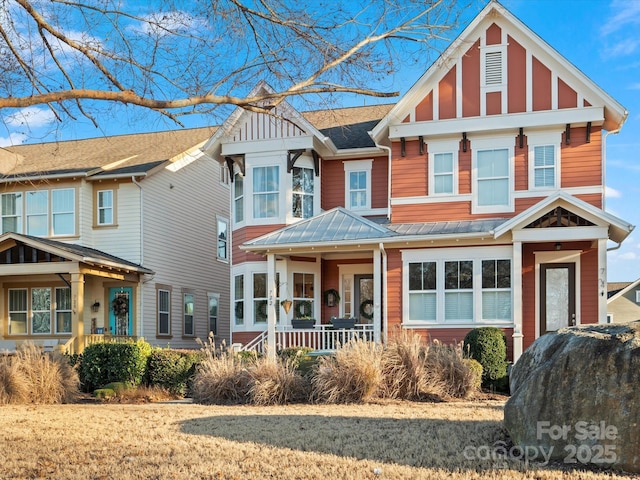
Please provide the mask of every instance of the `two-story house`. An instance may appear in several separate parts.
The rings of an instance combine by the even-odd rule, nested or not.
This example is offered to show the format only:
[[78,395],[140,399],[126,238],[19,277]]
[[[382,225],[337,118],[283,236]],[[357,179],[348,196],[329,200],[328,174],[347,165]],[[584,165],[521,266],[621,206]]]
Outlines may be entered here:
[[50,346],[59,344],[69,351],[81,351],[86,344],[108,337],[123,339],[141,337],[155,345],[198,348],[196,338],[205,339],[211,330],[220,338],[229,340],[228,320],[217,318],[229,309],[229,182],[225,170],[205,156],[199,148],[215,131],[215,127],[17,146],[1,149],[0,216],[2,235],[0,239],[0,340],[6,345],[27,340]]
[[[303,343],[322,348],[331,317],[355,317],[361,331],[378,342],[402,327],[442,341],[459,341],[474,327],[492,325],[505,330],[510,358],[515,359],[540,335],[567,325],[606,322],[607,243],[621,243],[634,227],[603,210],[606,134],[620,130],[628,114],[625,109],[497,2],[491,1],[403,97],[393,106],[365,107],[301,114],[283,101],[268,115],[237,109],[202,149],[229,169],[231,176],[231,341],[255,347]],[[291,328],[292,318],[313,317],[317,326],[301,331]],[[284,298],[294,303],[288,312],[281,303]],[[254,91],[270,88],[261,82]]]

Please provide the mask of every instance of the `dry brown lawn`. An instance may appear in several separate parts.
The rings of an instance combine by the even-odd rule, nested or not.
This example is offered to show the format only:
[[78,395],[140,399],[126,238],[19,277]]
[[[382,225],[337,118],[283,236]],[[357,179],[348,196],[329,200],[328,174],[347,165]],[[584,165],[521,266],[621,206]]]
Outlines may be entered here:
[[471,402],[437,403],[390,402],[361,405],[301,405],[262,407],[246,406],[206,406],[187,403],[37,405],[0,407],[0,479],[28,478],[81,479],[412,479],[581,479],[630,478],[621,474],[529,465],[513,459],[505,463],[488,460],[468,460],[463,453],[465,447],[492,446],[504,437],[502,426],[502,401],[483,400]]

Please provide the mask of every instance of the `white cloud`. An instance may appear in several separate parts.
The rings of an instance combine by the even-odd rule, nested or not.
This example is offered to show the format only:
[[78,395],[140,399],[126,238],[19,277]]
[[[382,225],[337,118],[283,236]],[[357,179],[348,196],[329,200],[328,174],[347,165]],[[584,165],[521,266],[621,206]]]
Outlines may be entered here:
[[41,108],[33,106],[34,107],[27,107],[11,115],[7,116],[4,120],[6,124],[13,127],[26,126],[30,128],[37,128],[48,125],[56,120],[53,112],[47,108]]
[[17,133],[13,132],[15,133],[10,133],[8,137],[0,137],[0,147],[12,146],[21,144],[25,142],[27,138],[27,135],[23,133]]
[[619,259],[624,260],[634,260],[638,258],[638,256],[633,252],[627,252],[618,256]]
[[609,35],[629,25],[640,24],[640,0],[614,0],[611,4],[611,10],[615,13],[603,22],[600,30],[602,35],[605,36]]
[[608,198],[621,198],[623,194],[619,191],[611,187],[607,186],[605,188],[605,196]]
[[626,38],[617,42],[610,46],[605,49],[605,55],[609,57],[614,57],[625,56],[633,54],[638,48],[640,44],[640,40],[633,38]]

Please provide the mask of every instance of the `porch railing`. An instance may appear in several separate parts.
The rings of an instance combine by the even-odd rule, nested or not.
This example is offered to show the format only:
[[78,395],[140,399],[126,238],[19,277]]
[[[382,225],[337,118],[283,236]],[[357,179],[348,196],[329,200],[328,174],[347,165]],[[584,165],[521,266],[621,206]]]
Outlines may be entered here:
[[71,355],[79,353],[88,346],[97,343],[124,343],[132,341],[137,341],[138,337],[130,336],[105,335],[103,334],[88,334],[81,337],[79,342],[75,341],[77,337],[70,338],[65,344],[61,344],[59,347],[62,353],[66,353]]
[[[330,325],[318,325],[310,329],[294,329],[290,326],[276,326],[276,350],[293,347],[307,347],[317,350],[334,350],[354,339],[361,339],[367,341],[373,341],[374,337],[373,325],[369,324],[356,324],[354,328],[342,329],[335,329]],[[263,332],[253,340],[242,347],[241,350],[245,351],[254,350],[264,354],[267,344],[267,332]]]

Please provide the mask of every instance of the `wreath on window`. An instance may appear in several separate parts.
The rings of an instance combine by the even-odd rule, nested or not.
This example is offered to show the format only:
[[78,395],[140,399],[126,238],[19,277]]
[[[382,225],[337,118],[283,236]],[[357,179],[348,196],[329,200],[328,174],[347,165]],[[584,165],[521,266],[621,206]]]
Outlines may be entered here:
[[361,316],[369,320],[373,319],[373,301],[369,299],[367,299],[362,302],[361,302],[359,310]]
[[313,306],[311,302],[306,300],[302,300],[297,302],[296,311],[297,318],[310,318],[312,314],[313,310]]
[[235,317],[238,319],[243,319],[243,302],[236,302],[235,309]]
[[121,318],[126,317],[128,313],[129,305],[128,299],[126,295],[116,295],[112,303],[112,308],[115,318]]
[[328,306],[330,306],[330,301],[330,296],[333,296],[333,305],[331,305],[332,306],[337,306],[339,303],[341,298],[338,291],[335,289],[329,289],[325,291],[324,292],[324,304]]

